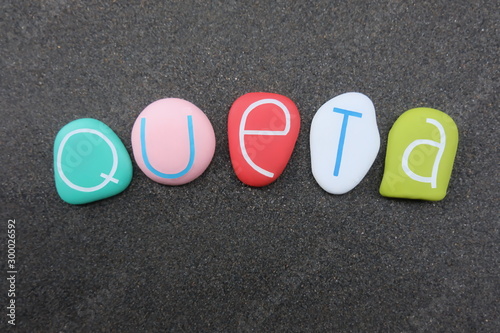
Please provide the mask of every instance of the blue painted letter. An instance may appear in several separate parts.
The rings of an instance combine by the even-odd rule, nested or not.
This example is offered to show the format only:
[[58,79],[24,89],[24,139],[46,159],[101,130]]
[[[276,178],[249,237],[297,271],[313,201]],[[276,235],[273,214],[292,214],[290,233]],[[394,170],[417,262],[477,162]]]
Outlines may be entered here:
[[192,116],[188,114],[187,118],[188,124],[188,130],[190,151],[190,155],[188,163],[185,169],[177,173],[171,174],[163,173],[155,169],[151,164],[148,158],[146,147],[146,137],[145,132],[146,122],[146,118],[141,118],[141,130],[140,134],[142,155],[144,162],[147,168],[157,176],[164,178],[171,179],[178,178],[185,175],[191,168],[194,162],[195,155],[195,151],[194,134]]
[[362,113],[346,110],[338,108],[333,108],[333,112],[339,113],[344,115],[343,121],[342,124],[337,153],[334,171],[333,175],[338,177],[339,173],[342,157],[344,144],[345,140],[346,132],[348,121],[349,116],[352,116],[360,118],[362,117]]

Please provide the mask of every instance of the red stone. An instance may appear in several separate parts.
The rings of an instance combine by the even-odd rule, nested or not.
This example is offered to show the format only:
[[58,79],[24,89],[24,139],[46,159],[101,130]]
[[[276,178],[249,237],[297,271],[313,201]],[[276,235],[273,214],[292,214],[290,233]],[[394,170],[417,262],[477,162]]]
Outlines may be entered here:
[[256,187],[266,186],[276,180],[284,170],[292,154],[300,128],[300,116],[297,108],[293,101],[286,97],[278,94],[258,92],[246,94],[237,99],[233,104],[229,112],[228,121],[228,138],[231,161],[236,175],[245,184]]

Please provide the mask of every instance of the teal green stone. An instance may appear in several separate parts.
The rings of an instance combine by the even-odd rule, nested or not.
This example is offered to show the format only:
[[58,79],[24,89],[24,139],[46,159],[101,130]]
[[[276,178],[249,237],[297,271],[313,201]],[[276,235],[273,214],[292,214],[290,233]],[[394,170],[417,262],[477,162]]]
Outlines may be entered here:
[[95,119],[85,118],[73,121],[64,126],[56,136],[54,146],[54,172],[56,189],[61,199],[70,204],[84,204],[107,198],[115,195],[126,189],[132,180],[132,165],[130,156],[119,137],[104,123]]

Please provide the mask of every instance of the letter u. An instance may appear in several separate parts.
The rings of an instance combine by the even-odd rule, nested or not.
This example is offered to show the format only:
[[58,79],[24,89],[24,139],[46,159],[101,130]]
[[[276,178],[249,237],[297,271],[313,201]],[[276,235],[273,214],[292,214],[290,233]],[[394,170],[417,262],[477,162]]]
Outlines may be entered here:
[[147,154],[146,137],[146,118],[141,118],[141,128],[140,133],[141,145],[142,157],[146,166],[151,172],[157,176],[168,179],[173,179],[181,177],[188,173],[192,167],[194,162],[195,156],[195,151],[194,134],[192,116],[188,114],[187,118],[188,128],[189,143],[190,151],[189,160],[187,166],[181,171],[177,173],[170,174],[161,172],[157,170],[152,166],[150,162]]

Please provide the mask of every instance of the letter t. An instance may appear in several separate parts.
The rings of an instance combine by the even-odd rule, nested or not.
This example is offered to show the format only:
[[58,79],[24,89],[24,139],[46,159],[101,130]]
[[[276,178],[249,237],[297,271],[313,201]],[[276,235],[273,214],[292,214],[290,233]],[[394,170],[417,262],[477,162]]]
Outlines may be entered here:
[[362,117],[362,113],[346,110],[338,108],[333,108],[333,112],[342,114],[344,115],[342,124],[337,153],[334,171],[333,175],[335,176],[339,175],[340,166],[342,158],[343,150],[345,139],[348,121],[349,116],[352,116],[360,118]]

